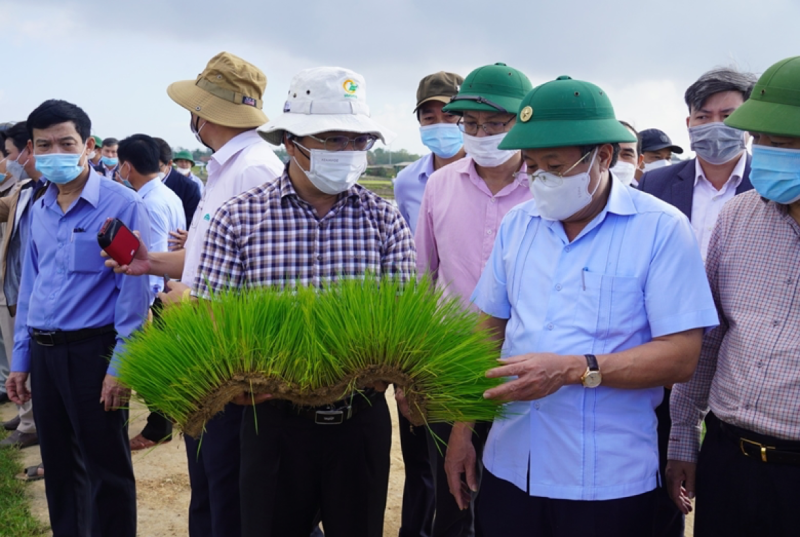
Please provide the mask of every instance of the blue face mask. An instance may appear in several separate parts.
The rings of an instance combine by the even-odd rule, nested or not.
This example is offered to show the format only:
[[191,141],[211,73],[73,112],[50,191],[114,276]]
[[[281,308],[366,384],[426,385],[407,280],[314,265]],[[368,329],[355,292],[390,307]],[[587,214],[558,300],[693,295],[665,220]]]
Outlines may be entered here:
[[781,204],[790,204],[800,200],[800,150],[754,145],[750,176],[751,182],[758,193],[763,197]]
[[103,156],[102,155],[101,160],[107,167],[111,167],[111,168],[115,167],[118,163],[118,158],[114,157],[115,158]]
[[6,174],[2,173],[0,173],[0,183],[4,182],[6,178]]
[[422,143],[432,151],[435,155],[446,159],[455,156],[459,151],[463,145],[463,135],[456,124],[448,123],[437,124],[420,127],[420,131]]
[[38,171],[49,181],[56,184],[65,184],[70,182],[77,178],[84,169],[84,166],[80,165],[80,160],[84,153],[79,154],[47,154],[35,155],[36,159],[35,166]]

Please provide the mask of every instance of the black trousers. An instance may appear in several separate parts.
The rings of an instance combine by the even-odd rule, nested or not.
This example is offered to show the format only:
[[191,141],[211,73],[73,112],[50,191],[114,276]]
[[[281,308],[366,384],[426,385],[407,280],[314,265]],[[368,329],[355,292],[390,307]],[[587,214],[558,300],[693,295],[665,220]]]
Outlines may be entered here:
[[372,397],[372,406],[363,407],[349,420],[337,425],[318,425],[312,420],[296,414],[290,407],[280,407],[269,402],[246,408],[242,424],[241,471],[242,523],[244,537],[308,537],[319,514],[327,537],[382,537],[389,476],[391,433],[391,423],[387,403],[382,393]]
[[486,537],[640,537],[652,534],[654,521],[655,491],[627,498],[602,501],[584,501],[558,500],[532,496],[510,483],[485,471],[476,509],[477,523]]
[[[475,517],[474,513],[478,493],[474,493],[469,509],[460,510],[453,496],[450,492],[444,467],[445,445],[438,445],[433,437],[429,434],[429,454],[434,476],[435,494],[435,510],[431,537],[465,537],[482,536],[481,530],[474,525]],[[473,443],[476,453],[478,486],[480,486],[483,469],[482,460],[483,449],[490,427],[489,423],[479,423],[474,426]],[[448,424],[431,424],[431,429],[435,435],[444,442],[448,442],[452,426]]]
[[31,374],[34,414],[39,439],[42,461],[46,467],[45,486],[53,537],[134,537],[136,533],[136,492],[127,431],[128,410],[105,411],[99,400],[111,353],[115,343],[114,332],[73,343],[45,347],[31,341]]
[[[706,418],[707,431],[698,460],[696,484],[696,510],[694,533],[695,537],[723,536],[730,537],[761,535],[773,537],[786,537],[800,535],[796,518],[800,497],[800,466],[768,463],[746,456],[741,452],[738,442],[721,430],[719,418],[710,413]],[[746,437],[772,446],[781,446],[780,440],[751,433]]]
[[429,434],[426,427],[415,427],[398,411],[399,432],[401,449],[404,463],[405,477],[399,537],[431,537],[434,509],[434,481],[428,447],[428,440]]
[[172,438],[173,424],[170,420],[166,418],[160,413],[151,409],[151,411],[147,418],[147,422],[141,433],[144,438],[153,442],[159,442]]
[[201,438],[197,439],[185,436],[191,492],[189,511],[189,537],[239,537],[241,533],[239,483],[240,461],[239,457],[240,447],[239,437],[244,407],[228,403],[225,409],[206,424],[206,429]]
[[684,537],[684,516],[669,496],[666,486],[665,473],[669,437],[671,428],[670,404],[671,389],[664,388],[664,398],[662,402],[655,410],[657,420],[657,428],[659,455],[659,469],[661,486],[656,491],[656,515],[654,537]]

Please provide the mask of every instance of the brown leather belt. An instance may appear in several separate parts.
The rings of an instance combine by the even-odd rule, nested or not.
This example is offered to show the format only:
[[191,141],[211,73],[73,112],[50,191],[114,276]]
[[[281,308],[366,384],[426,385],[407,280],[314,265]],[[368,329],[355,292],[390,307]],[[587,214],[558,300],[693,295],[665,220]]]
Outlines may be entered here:
[[753,432],[718,420],[721,431],[730,439],[736,442],[742,454],[753,459],[766,463],[783,464],[795,466],[800,466],[800,441],[785,440]]

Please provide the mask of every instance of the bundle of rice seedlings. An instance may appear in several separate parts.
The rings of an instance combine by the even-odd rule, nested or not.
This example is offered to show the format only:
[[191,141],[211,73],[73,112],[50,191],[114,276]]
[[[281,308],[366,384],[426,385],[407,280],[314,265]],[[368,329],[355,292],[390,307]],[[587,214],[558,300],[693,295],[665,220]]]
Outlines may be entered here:
[[465,311],[457,299],[443,299],[441,291],[434,291],[427,278],[406,285],[392,279],[368,276],[364,279],[342,279],[320,290],[304,286],[283,290],[267,287],[251,288],[242,292],[224,291],[196,305],[168,308],[157,323],[147,326],[128,341],[119,370],[120,379],[151,405],[172,418],[189,435],[198,437],[206,423],[240,392],[269,393],[298,405],[317,406],[333,403],[378,381],[389,382],[404,390],[413,415],[411,421],[416,425],[438,422],[471,421],[490,421],[499,415],[501,406],[482,397],[485,391],[500,384],[502,380],[485,378],[485,371],[496,365],[498,352],[487,331],[478,329],[478,315]]

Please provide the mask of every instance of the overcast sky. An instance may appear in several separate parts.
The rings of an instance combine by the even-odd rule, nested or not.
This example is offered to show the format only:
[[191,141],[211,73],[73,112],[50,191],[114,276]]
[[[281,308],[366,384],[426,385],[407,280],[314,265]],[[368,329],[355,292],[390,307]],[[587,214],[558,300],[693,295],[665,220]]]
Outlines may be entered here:
[[417,84],[423,76],[443,69],[466,76],[475,67],[501,61],[526,73],[535,86],[564,74],[599,84],[611,98],[618,118],[628,120],[640,129],[656,127],[665,131],[687,150],[685,88],[707,69],[730,64],[759,74],[776,61],[799,53],[797,24],[800,19],[800,2],[793,0],[674,0],[667,2],[616,0],[449,0],[398,0],[300,1],[138,0],[123,2],[87,0],[0,0],[0,33],[3,44],[0,81],[0,121],[23,120],[31,110],[47,98],[60,98],[79,104],[91,116],[94,134],[121,138],[139,131],[164,138],[174,146],[198,147],[188,127],[189,114],[167,97],[166,88],[172,81],[195,78],[212,56],[224,49],[257,65],[268,77],[263,109],[270,118],[280,114],[291,77],[303,68],[332,64],[352,69],[365,76],[372,116],[399,134],[391,148],[424,153],[413,111]]

